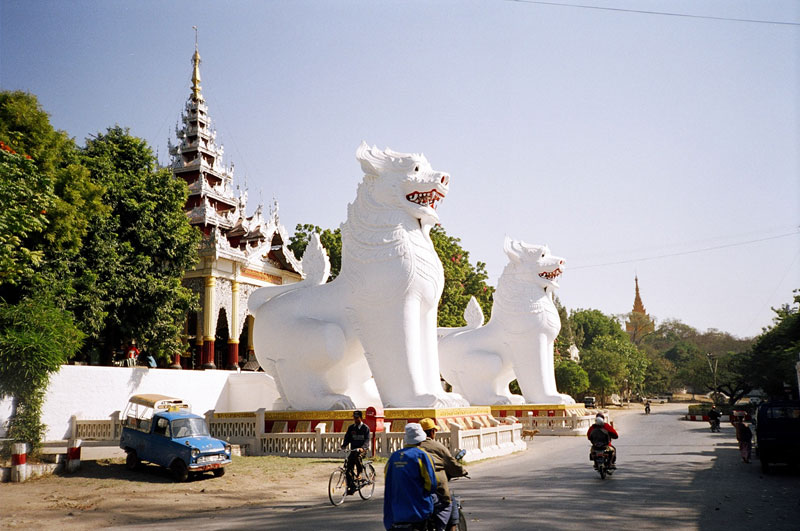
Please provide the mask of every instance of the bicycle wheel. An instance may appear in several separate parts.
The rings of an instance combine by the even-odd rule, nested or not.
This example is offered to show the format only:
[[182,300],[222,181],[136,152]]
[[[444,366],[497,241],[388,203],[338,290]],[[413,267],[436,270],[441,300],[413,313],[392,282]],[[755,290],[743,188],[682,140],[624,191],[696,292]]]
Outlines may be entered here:
[[458,531],[467,531],[467,522],[466,518],[463,513],[459,513],[459,519],[457,527]]
[[363,500],[367,500],[371,498],[373,494],[375,486],[375,468],[370,464],[365,464],[363,473],[364,477],[359,486],[359,495]]
[[334,506],[337,506],[342,504],[347,494],[347,485],[345,471],[341,468],[334,471],[330,476],[328,490],[329,499]]

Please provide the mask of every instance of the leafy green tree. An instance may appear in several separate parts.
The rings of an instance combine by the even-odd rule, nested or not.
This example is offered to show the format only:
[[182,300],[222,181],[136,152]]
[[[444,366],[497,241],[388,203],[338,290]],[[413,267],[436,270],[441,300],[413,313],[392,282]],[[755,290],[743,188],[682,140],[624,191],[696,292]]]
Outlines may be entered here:
[[571,330],[574,335],[576,346],[581,350],[586,349],[591,347],[596,338],[603,336],[622,339],[628,337],[617,320],[604,314],[598,310],[586,310],[580,309],[571,312],[569,320],[570,320]]
[[82,334],[75,325],[71,314],[58,306],[50,293],[42,291],[30,297],[25,297],[14,305],[0,301],[0,396],[12,396],[12,413],[8,434],[11,441],[31,443],[33,452],[38,448],[43,437],[45,428],[41,421],[41,410],[50,375],[58,370],[61,365],[81,347]]
[[675,367],[670,361],[659,355],[650,355],[644,378],[643,391],[646,396],[665,393],[673,389],[673,382],[675,374]]
[[200,233],[190,224],[183,210],[188,191],[184,182],[173,177],[168,169],[159,169],[152,151],[143,140],[130,135],[127,129],[116,126],[88,141],[82,155],[83,164],[89,169],[92,180],[104,187],[103,202],[110,208],[110,215],[97,215],[91,219],[87,238],[78,264],[81,272],[94,277],[80,309],[104,317],[93,322],[94,326],[89,330],[88,349],[102,353],[105,362],[110,361],[113,351],[121,342],[136,338],[143,349],[156,357],[167,357],[183,350],[180,338],[185,315],[196,302],[192,292],[180,284],[184,273],[196,262]]
[[338,276],[341,269],[342,243],[340,227],[332,231],[329,229],[322,229],[318,226],[307,224],[298,224],[295,229],[295,233],[290,237],[290,243],[288,246],[293,252],[298,259],[302,257],[311,239],[312,234],[317,233],[320,237],[320,242],[326,250],[328,254],[331,267],[329,282]]
[[[72,306],[71,300],[88,279],[76,283],[73,260],[79,255],[90,217],[108,211],[101,201],[102,189],[90,181],[88,173],[79,163],[79,152],[73,141],[64,132],[54,130],[50,124],[48,115],[42,110],[35,96],[22,92],[0,91],[0,140],[6,147],[5,152],[22,154],[33,166],[28,165],[23,168],[17,160],[16,173],[7,166],[0,168],[0,174],[6,186],[16,186],[17,197],[4,198],[3,206],[10,205],[12,210],[24,202],[30,205],[46,196],[46,207],[36,211],[36,216],[20,219],[16,223],[38,223],[39,218],[44,217],[42,229],[28,233],[20,249],[20,253],[31,252],[28,257],[35,260],[35,275],[27,274],[24,280],[12,282],[6,277],[0,278],[0,296],[8,302],[20,299],[26,290],[48,288],[67,308]],[[12,236],[19,227],[5,226],[3,238]],[[20,170],[29,177],[20,183]],[[3,271],[10,265],[4,262]]]
[[563,359],[557,361],[555,365],[555,375],[557,386],[559,392],[568,394],[577,400],[581,393],[589,388],[589,378],[587,372],[579,365],[575,362],[569,359]]
[[795,364],[798,362],[800,353],[800,290],[794,290],[793,304],[785,304],[779,308],[773,310],[776,314],[773,320],[773,325],[765,330],[756,340],[752,348],[752,356],[748,367],[753,387],[760,388],[771,397],[776,398],[786,397],[786,385],[797,397]]
[[556,356],[567,357],[569,356],[569,348],[575,344],[575,336],[572,330],[572,324],[569,319],[567,310],[561,303],[558,297],[554,297],[554,303],[557,309],[561,323],[561,329],[554,343],[554,353]]
[[622,353],[617,349],[616,338],[609,336],[596,336],[591,347],[581,351],[581,366],[588,375],[590,389],[601,397],[601,404],[604,405],[607,397],[611,394],[620,390],[627,375],[626,360]]
[[443,227],[437,226],[432,229],[430,234],[435,248],[444,268],[445,283],[438,311],[438,325],[444,327],[457,327],[466,325],[463,315],[470,298],[474,296],[483,310],[486,322],[490,319],[494,288],[485,283],[488,278],[485,263],[479,261],[473,266],[469,260],[469,252],[463,249],[460,244],[461,239],[447,235]]
[[38,243],[41,234],[45,232],[48,224],[47,211],[56,201],[51,180],[41,173],[29,158],[16,153],[4,143],[0,143],[0,203],[4,206],[0,210],[0,285],[6,287],[0,293],[8,299],[9,289],[23,283],[30,282],[36,270],[40,269],[45,250]]

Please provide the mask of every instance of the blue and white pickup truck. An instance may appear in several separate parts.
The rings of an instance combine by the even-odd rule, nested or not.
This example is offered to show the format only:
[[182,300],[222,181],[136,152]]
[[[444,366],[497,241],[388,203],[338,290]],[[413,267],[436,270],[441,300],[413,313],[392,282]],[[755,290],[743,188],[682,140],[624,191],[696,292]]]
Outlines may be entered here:
[[189,404],[179,399],[157,394],[132,395],[123,416],[123,424],[120,447],[127,452],[126,466],[133,471],[139,467],[143,460],[168,468],[176,481],[185,481],[191,473],[200,473],[211,470],[215,477],[221,477],[225,471],[224,467],[231,463],[231,446],[224,441],[211,437],[204,418],[191,412]]

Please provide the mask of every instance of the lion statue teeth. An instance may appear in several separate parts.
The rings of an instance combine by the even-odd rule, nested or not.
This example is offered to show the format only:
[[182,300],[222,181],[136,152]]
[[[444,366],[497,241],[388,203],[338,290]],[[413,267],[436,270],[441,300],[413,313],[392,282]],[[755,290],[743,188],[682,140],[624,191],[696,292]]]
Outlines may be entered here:
[[[554,369],[554,341],[561,328],[560,318],[553,300],[554,290],[559,287],[556,279],[564,272],[564,259],[551,255],[547,246],[532,245],[506,238],[503,247],[510,261],[499,279],[490,321],[483,327],[483,315],[477,301],[472,297],[465,311],[466,327],[440,330],[439,354],[443,376],[454,388],[474,405],[497,405],[526,403],[541,404],[574,404],[572,397],[557,392]],[[511,394],[507,385],[516,378],[524,396]]]
[[260,288],[251,295],[248,305],[255,318],[254,342],[259,363],[275,380],[282,399],[273,407],[303,410],[350,409],[383,403],[383,407],[457,407],[469,405],[461,396],[445,392],[441,386],[437,342],[437,309],[444,283],[443,268],[428,233],[438,219],[436,204],[447,195],[450,175],[432,169],[424,155],[380,150],[362,143],[356,154],[364,174],[354,201],[348,205],[347,219],[342,225],[342,266],[339,276],[328,284],[329,261],[316,235],[311,241],[302,260],[305,279],[297,284]]

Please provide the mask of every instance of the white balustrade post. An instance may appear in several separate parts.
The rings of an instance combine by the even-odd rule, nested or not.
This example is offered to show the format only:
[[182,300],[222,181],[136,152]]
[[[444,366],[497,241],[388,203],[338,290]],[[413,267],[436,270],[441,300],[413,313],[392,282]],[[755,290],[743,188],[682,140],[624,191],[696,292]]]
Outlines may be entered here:
[[115,440],[119,439],[121,435],[121,424],[120,419],[121,415],[121,411],[117,410],[110,415],[112,424],[111,437]]
[[77,416],[75,415],[71,415],[70,418],[70,433],[69,438],[72,439],[77,438]]
[[459,425],[453,422],[449,422],[450,434],[450,444],[451,452],[455,452],[457,449],[461,449],[461,435],[460,431],[461,429]]
[[255,439],[252,447],[253,451],[253,455],[262,455],[261,448],[261,442],[265,436],[265,416],[266,408],[260,408],[256,410],[255,425]]
[[323,434],[324,434],[326,429],[326,425],[320,422],[316,426],[314,430],[315,431],[316,453],[321,456],[324,454]]

